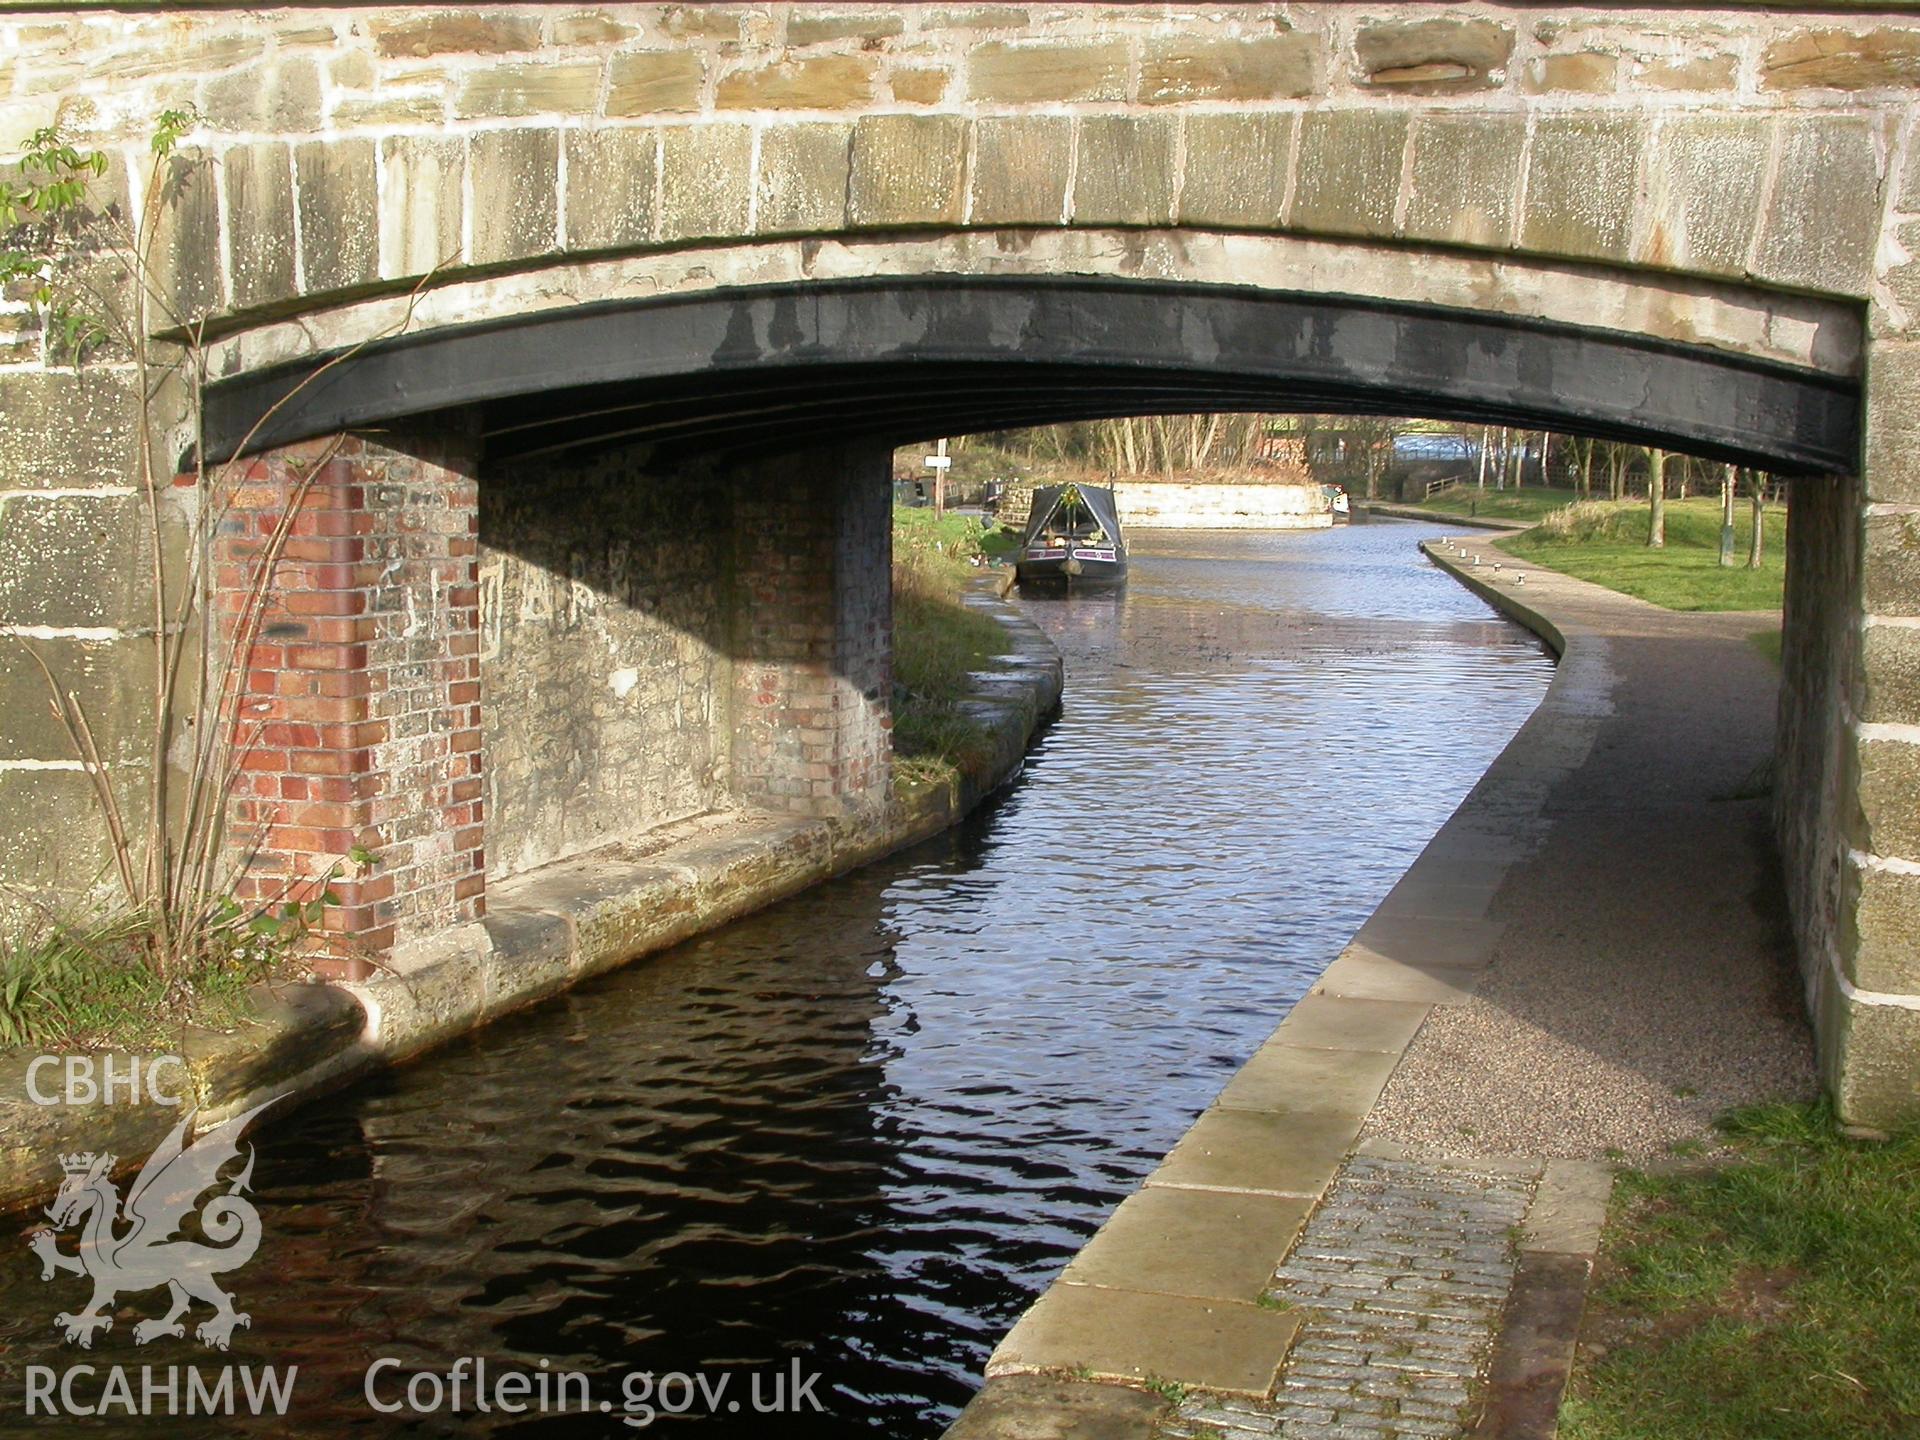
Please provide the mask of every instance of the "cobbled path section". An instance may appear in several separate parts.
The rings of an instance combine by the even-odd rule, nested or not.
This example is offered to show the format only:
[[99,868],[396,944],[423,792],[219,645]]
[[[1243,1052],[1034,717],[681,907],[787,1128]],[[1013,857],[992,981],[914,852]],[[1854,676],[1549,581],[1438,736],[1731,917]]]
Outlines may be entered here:
[[1304,1313],[1301,1334],[1290,1353],[1277,1394],[1267,1403],[1200,1395],[1189,1396],[1160,1430],[1164,1437],[1280,1436],[1292,1440],[1383,1440],[1387,1437],[1452,1437],[1471,1427],[1473,1389],[1487,1362],[1516,1266],[1514,1240],[1543,1167],[1530,1161],[1417,1160],[1362,1153],[1349,1161],[1274,1277],[1267,1296]]

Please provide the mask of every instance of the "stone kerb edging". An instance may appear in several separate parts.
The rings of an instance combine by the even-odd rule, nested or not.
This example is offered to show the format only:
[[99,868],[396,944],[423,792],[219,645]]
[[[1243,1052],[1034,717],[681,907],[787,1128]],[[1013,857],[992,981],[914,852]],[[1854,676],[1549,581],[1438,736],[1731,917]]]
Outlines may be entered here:
[[1528,523],[1487,517],[1440,514],[1424,510],[1417,506],[1375,501],[1359,501],[1358,506],[1369,515],[1395,519],[1405,519],[1485,530],[1516,532],[1529,528]]
[[[584,980],[657,951],[942,831],[1019,773],[1029,741],[1062,701],[1061,655],[1040,630],[1002,599],[1012,574],[978,580],[965,603],[994,617],[1006,630],[1006,649],[994,670],[976,674],[967,710],[992,736],[991,759],[946,789],[926,787],[900,793],[882,815],[838,820],[804,820],[763,812],[734,812],[544,867],[494,888],[486,920],[456,932],[401,971],[357,984],[299,983],[256,991],[258,1021],[232,1034],[189,1030],[173,1050],[185,1060],[191,1086],[168,1072],[166,1088],[191,1090],[183,1108],[149,1103],[36,1105],[27,1096],[28,1052],[0,1055],[0,1212],[22,1210],[44,1199],[59,1182],[59,1153],[112,1150],[128,1169],[135,1167],[193,1105],[201,1129],[279,1096],[272,1119],[379,1066],[395,1063]],[[115,1054],[114,1074],[126,1074],[133,1057]]]
[[[948,1432],[949,1440],[1004,1440],[1042,1433],[1150,1436],[1167,1406],[1152,1391],[1179,1387],[1263,1400],[1273,1392],[1302,1323],[1301,1313],[1261,1305],[1273,1274],[1358,1141],[1366,1117],[1433,1006],[1458,1003],[1474,991],[1504,927],[1487,913],[1510,868],[1535,853],[1545,831],[1543,804],[1555,786],[1584,762],[1613,698],[1606,638],[1553,611],[1562,590],[1579,584],[1524,564],[1526,601],[1510,593],[1520,586],[1483,578],[1450,554],[1462,541],[1423,544],[1428,558],[1542,638],[1561,658],[1542,703],[1350,943],[1157,1168],[1123,1203],[1007,1335],[988,1362],[986,1386]],[[1061,1430],[1067,1416],[1087,1429]]]

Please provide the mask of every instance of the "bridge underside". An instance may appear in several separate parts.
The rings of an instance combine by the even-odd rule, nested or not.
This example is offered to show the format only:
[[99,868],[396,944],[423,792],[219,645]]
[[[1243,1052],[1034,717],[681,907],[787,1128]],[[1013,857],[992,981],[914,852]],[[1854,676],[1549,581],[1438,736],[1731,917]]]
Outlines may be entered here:
[[[456,718],[456,749],[421,763],[399,738],[394,753],[344,757],[347,772],[400,776],[385,794],[435,796],[424,805],[374,799],[289,867],[317,864],[350,833],[456,833],[457,854],[389,869],[389,888],[346,912],[388,946],[480,913],[486,880],[623,837],[636,823],[738,802],[823,816],[864,814],[890,793],[889,447],[943,435],[1117,415],[1248,410],[1420,414],[1646,443],[1797,476],[1783,684],[1779,825],[1807,971],[1830,1077],[1850,1115],[1899,1113],[1909,1078],[1902,1054],[1908,1009],[1860,1000],[1823,957],[1880,941],[1837,932],[1838,887],[1886,877],[1843,877],[1817,858],[1846,850],[1845,810],[1831,787],[1853,762],[1838,691],[1854,663],[1852,634],[1870,536],[1861,531],[1859,378],[1703,343],[1691,344],[1513,314],[1226,285],[1129,279],[943,276],[725,288],[646,301],[579,305],[378,342],[308,384],[318,361],[256,369],[212,385],[205,433],[211,451],[257,450],[265,467],[355,436],[338,493],[369,509],[417,509],[349,523],[400,536],[398,576],[368,565],[340,613],[373,615],[373,633],[424,614],[448,631],[449,667],[407,703]],[[380,700],[425,644],[411,628],[352,656],[366,672],[367,717],[398,735]],[[449,586],[436,567],[465,552],[470,584]],[[283,718],[304,724],[297,688]]]
[[1658,445],[1787,473],[1846,473],[1859,450],[1860,387],[1850,379],[1699,346],[1652,341],[1608,331],[1418,305],[1185,284],[947,278],[735,290],[647,303],[577,307],[509,322],[460,326],[377,345],[308,384],[314,360],[215,384],[209,398],[208,445],[228,454],[278,405],[252,442],[262,448],[406,416],[480,405],[488,459],[505,460],[617,442],[650,446],[657,460],[754,454],[855,435],[895,446],[944,435],[1119,415],[1250,410],[1411,414],[1563,431]]

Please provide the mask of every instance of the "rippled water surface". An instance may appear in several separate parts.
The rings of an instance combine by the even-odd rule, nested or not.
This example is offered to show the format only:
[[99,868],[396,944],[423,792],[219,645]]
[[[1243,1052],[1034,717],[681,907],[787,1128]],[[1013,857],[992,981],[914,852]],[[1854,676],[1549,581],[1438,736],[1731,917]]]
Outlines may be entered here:
[[[1011,792],[959,831],[624,971],[308,1109],[261,1138],[255,1175],[267,1240],[232,1285],[253,1320],[229,1359],[300,1367],[287,1432],[630,1434],[617,1415],[381,1417],[362,1400],[363,1373],[378,1356],[439,1373],[465,1355],[502,1367],[582,1371],[617,1405],[628,1371],[731,1373],[718,1415],[656,1422],[717,1436],[936,1436],[971,1393],[989,1349],[1119,1199],[1138,1183],[1355,930],[1537,702],[1551,673],[1541,648],[1419,558],[1420,525],[1378,523],[1317,533],[1142,535],[1123,594],[1022,602],[1068,656],[1067,706]],[[23,1366],[81,1359],[52,1343],[51,1312],[81,1302],[76,1280],[49,1287],[16,1242],[0,1278],[9,1411],[18,1425]],[[752,1415],[749,1372],[788,1371],[796,1357],[826,1414]],[[126,1331],[157,1297],[141,1296],[99,1348],[99,1363],[211,1364],[205,1351],[166,1341],[136,1352]],[[214,1433],[185,1420],[105,1426],[129,1433]]]

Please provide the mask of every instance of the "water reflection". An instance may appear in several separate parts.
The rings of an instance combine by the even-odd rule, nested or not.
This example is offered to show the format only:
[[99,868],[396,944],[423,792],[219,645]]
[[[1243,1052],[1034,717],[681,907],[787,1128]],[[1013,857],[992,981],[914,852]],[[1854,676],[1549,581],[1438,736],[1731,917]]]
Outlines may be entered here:
[[[582,1370],[616,1399],[623,1372],[717,1370],[786,1368],[819,1372],[824,1415],[687,1417],[713,1436],[935,1435],[965,1401],[992,1344],[1114,1204],[1154,1163],[1353,931],[1538,700],[1550,669],[1538,647],[1417,559],[1418,527],[1378,525],[1310,535],[1146,536],[1124,593],[1027,602],[1069,658],[1068,707],[1010,796],[953,834],[562,998],[415,1065],[317,1105],[262,1139],[256,1174],[268,1238],[235,1287],[254,1320],[229,1359],[302,1367],[292,1422],[233,1425],[283,1433],[632,1434],[615,1417],[441,1416],[402,1423],[367,1410],[361,1375],[376,1356],[439,1372],[463,1355],[501,1366]],[[17,1244],[0,1276],[10,1421],[19,1426],[20,1365],[78,1359],[51,1343],[51,1312],[76,1303],[72,1280],[48,1287]],[[135,1300],[94,1361],[209,1365],[199,1348],[166,1342],[135,1352],[127,1332],[149,1299]],[[101,1433],[208,1434],[205,1421],[83,1424]]]

